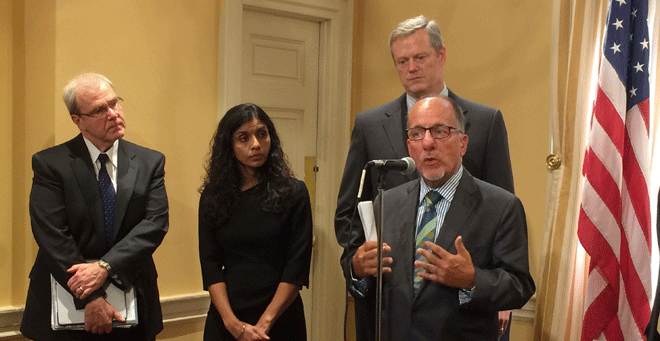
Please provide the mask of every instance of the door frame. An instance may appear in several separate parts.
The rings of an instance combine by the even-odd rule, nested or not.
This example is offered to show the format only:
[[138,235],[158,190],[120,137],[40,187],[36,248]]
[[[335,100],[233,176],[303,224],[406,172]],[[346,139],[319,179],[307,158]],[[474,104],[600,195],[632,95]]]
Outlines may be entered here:
[[315,242],[311,279],[310,283],[313,295],[312,316],[305,316],[311,321],[310,340],[340,340],[344,338],[344,318],[345,306],[336,302],[346,302],[345,283],[339,262],[342,249],[337,243],[334,231],[334,216],[339,186],[350,141],[350,105],[353,17],[353,0],[302,0],[282,2],[270,0],[225,0],[220,10],[218,77],[218,121],[228,108],[241,102],[241,62],[243,9],[257,10],[294,18],[318,22],[320,26],[319,74],[316,163],[316,199],[313,207]]

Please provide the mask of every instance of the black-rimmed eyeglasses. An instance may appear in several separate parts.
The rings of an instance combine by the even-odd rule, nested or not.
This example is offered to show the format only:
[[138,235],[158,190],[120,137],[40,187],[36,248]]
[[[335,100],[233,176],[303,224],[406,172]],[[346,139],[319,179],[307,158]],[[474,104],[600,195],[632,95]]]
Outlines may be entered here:
[[408,139],[415,141],[422,140],[425,136],[427,130],[431,132],[431,136],[435,139],[444,139],[450,136],[452,129],[460,133],[464,132],[454,127],[443,124],[438,124],[428,128],[426,127],[417,126],[410,128],[406,130]]

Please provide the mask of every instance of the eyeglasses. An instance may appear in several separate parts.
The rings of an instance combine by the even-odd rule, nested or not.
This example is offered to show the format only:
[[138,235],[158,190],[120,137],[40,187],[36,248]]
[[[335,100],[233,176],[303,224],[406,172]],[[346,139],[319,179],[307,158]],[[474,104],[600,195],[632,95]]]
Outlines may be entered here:
[[87,116],[91,118],[97,118],[106,115],[109,110],[118,111],[121,107],[121,103],[124,100],[120,97],[116,97],[115,99],[107,103],[107,105],[102,105],[95,108],[89,113],[84,114],[79,113],[75,115],[82,116]]
[[443,124],[438,124],[428,128],[419,126],[412,127],[406,130],[408,139],[411,140],[416,141],[424,139],[427,130],[431,132],[431,136],[435,139],[444,139],[448,137],[451,133],[452,129],[459,133],[463,133],[463,131],[453,127]]

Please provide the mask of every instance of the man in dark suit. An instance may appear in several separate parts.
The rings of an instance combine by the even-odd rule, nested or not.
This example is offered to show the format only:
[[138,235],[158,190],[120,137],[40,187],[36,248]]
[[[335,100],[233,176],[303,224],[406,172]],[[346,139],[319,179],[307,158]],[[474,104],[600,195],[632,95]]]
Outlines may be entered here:
[[[374,340],[375,317],[374,293],[365,297],[353,290],[355,279],[351,272],[352,255],[347,251],[352,245],[359,246],[365,241],[363,230],[359,221],[354,214],[361,170],[370,159],[397,159],[408,156],[405,133],[408,109],[418,100],[430,96],[449,96],[461,106],[466,120],[465,131],[471,142],[463,159],[463,166],[476,177],[505,189],[513,193],[514,189],[506,129],[501,112],[496,109],[464,99],[456,95],[444,85],[443,68],[446,61],[446,48],[443,44],[440,32],[436,23],[421,16],[401,22],[393,31],[390,37],[390,50],[405,93],[396,100],[357,115],[340,189],[335,219],[335,229],[338,242],[344,249],[341,262],[348,290],[355,299],[356,331],[358,341]],[[416,173],[408,176],[395,172],[388,172],[384,179],[384,189],[392,188],[420,176]],[[361,200],[373,200],[377,192],[377,182],[378,172],[373,171],[365,183]],[[502,313],[501,326],[502,332],[507,328],[509,313]]]
[[[516,196],[501,188],[474,178],[462,163],[462,158],[468,148],[468,136],[464,133],[465,123],[462,113],[457,104],[448,97],[431,97],[419,101],[410,110],[407,134],[407,147],[421,178],[383,192],[383,239],[385,252],[383,275],[383,340],[496,340],[498,336],[498,310],[520,309],[534,293],[535,285],[529,272],[526,221],[522,204]],[[367,241],[358,248],[348,248],[352,256],[353,274],[359,278],[376,274],[376,259],[377,245],[376,241]]]
[[[70,82],[64,90],[64,100],[72,120],[79,128],[80,134],[68,142],[36,153],[32,158],[33,182],[30,197],[30,212],[32,231],[39,248],[35,262],[30,274],[30,283],[21,328],[22,335],[35,340],[155,340],[155,336],[163,329],[162,316],[157,285],[157,274],[152,255],[163,239],[168,229],[168,204],[164,181],[164,155],[123,140],[125,125],[122,107],[111,82],[100,74],[82,74]],[[51,273],[58,283],[69,290],[78,309],[84,309],[84,331],[51,331],[51,308],[50,279]],[[112,320],[123,321],[122,316],[105,299],[105,292],[102,286],[107,281],[111,281],[121,288],[133,287],[136,293],[139,325],[131,328],[112,328]]]

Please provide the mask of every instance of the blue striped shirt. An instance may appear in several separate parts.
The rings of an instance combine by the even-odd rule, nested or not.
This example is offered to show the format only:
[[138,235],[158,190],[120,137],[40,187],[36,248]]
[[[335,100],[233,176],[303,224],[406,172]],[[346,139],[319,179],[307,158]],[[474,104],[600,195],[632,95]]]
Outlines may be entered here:
[[429,191],[433,190],[439,193],[442,197],[435,206],[437,214],[435,237],[437,237],[444,221],[445,216],[451,204],[461,177],[463,172],[463,166],[461,165],[458,171],[443,185],[436,189],[431,189],[420,177],[420,193],[418,201],[418,210],[417,214],[416,227],[420,225],[425,209],[424,198]]

